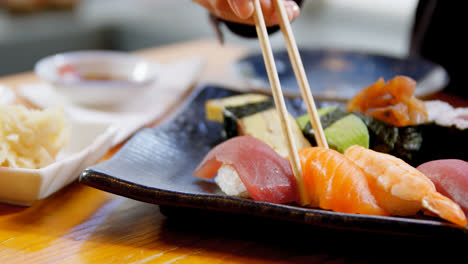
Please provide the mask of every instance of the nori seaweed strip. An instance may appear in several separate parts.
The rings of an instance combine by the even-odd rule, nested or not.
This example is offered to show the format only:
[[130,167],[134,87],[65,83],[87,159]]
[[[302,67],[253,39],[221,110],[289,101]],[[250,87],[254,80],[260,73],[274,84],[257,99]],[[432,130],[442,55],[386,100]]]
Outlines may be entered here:
[[421,150],[423,139],[423,128],[420,126],[416,126],[396,127],[376,119],[370,116],[359,114],[361,113],[353,113],[362,119],[368,128],[370,139],[369,148],[376,151],[390,154],[400,158],[406,162],[412,165],[414,164],[416,158]]
[[395,127],[378,120],[372,117],[363,115],[358,113],[353,113],[360,117],[368,127],[370,139],[370,149],[381,152],[390,154],[402,159],[409,164],[415,167],[425,162],[438,159],[455,159],[468,160],[468,147],[467,143],[468,133],[468,129],[462,130],[458,129],[454,126],[446,127],[431,123],[402,127]]
[[223,109],[223,114],[224,120],[223,125],[226,138],[231,138],[237,136],[238,132],[237,121],[242,118],[263,111],[267,110],[274,107],[274,101],[271,99],[269,99],[264,101],[237,106],[227,107]]
[[399,140],[399,133],[398,128],[394,126],[381,121],[374,118],[370,116],[365,115],[355,112],[354,114],[358,116],[366,125],[368,129],[369,133],[369,148],[381,152],[388,153],[394,150],[395,146]]
[[223,129],[224,134],[223,136],[227,139],[234,137],[238,135],[237,121],[238,119],[231,111],[224,109],[223,110],[223,116],[224,122],[223,120],[223,125],[224,131]]
[[421,151],[423,140],[423,130],[422,126],[408,126],[404,127],[398,127],[398,140],[395,145],[395,148],[389,153],[395,156],[400,158],[405,161],[409,164],[413,166],[416,161],[416,157],[418,156]]
[[[335,122],[350,114],[350,113],[343,109],[339,107],[337,107],[337,108],[321,116],[320,117],[320,121],[322,125],[323,130],[324,129],[330,126]],[[309,120],[308,127],[309,125],[312,130],[310,122]]]

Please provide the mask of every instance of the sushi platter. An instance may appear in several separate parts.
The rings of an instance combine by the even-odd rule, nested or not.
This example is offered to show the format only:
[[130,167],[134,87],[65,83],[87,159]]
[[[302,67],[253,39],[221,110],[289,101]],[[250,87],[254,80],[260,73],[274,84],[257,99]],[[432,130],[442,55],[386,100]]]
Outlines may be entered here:
[[[201,86],[190,95],[185,104],[173,117],[157,127],[145,129],[139,132],[124,145],[122,149],[110,159],[85,170],[80,177],[80,182],[99,189],[141,201],[177,208],[189,208],[241,215],[251,215],[284,221],[294,225],[299,223],[334,229],[364,230],[381,233],[403,234],[409,236],[458,235],[465,237],[468,233],[468,228],[460,227],[433,217],[422,215],[409,217],[383,216],[343,213],[313,208],[303,207],[292,204],[280,204],[236,197],[227,195],[214,183],[193,176],[193,172],[206,154],[216,145],[224,140],[222,134],[223,127],[220,123],[206,121],[205,104],[207,100],[226,97],[237,93],[223,88],[210,86]],[[286,99],[289,112],[295,116],[305,114],[305,107],[300,99]],[[317,107],[332,106],[339,103],[320,101]]]

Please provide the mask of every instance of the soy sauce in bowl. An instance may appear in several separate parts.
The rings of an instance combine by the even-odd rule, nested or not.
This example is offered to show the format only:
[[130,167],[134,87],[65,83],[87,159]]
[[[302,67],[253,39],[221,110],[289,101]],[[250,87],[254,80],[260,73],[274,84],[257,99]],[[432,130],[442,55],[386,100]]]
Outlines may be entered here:
[[158,69],[158,65],[145,59],[129,53],[113,51],[78,51],[59,54],[44,58],[37,63],[35,67],[36,74],[43,80],[49,83],[57,93],[67,98],[71,101],[79,104],[105,106],[118,104],[133,99],[154,82],[157,77]]

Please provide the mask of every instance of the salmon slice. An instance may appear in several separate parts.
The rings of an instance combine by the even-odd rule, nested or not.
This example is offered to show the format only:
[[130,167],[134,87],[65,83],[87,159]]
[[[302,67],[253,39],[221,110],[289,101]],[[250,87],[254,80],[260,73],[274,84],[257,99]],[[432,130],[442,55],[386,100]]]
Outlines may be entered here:
[[304,181],[311,202],[310,206],[331,210],[338,212],[377,215],[387,215],[389,214],[378,205],[375,198],[371,192],[364,172],[358,166],[348,159],[342,154],[334,150],[317,147],[309,147],[299,151]]

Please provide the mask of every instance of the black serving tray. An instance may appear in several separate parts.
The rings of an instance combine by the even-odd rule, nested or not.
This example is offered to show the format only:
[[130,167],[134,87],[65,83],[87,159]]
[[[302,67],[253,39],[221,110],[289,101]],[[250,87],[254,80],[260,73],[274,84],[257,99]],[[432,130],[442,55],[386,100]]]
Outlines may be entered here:
[[[468,230],[440,220],[423,216],[413,218],[376,216],[341,213],[292,205],[277,204],[227,196],[217,186],[214,182],[194,177],[192,173],[207,152],[214,146],[222,141],[222,125],[206,121],[204,106],[206,99],[219,98],[237,93],[220,87],[204,86],[195,90],[188,98],[184,106],[173,117],[156,127],[144,129],[137,133],[110,159],[86,169],[80,176],[79,182],[109,192],[137,200],[160,205],[163,212],[175,217],[183,217],[185,208],[189,213],[195,210],[220,214],[254,217],[279,221],[293,225],[303,225],[336,230],[347,230],[421,237],[442,235],[467,237]],[[294,115],[306,112],[300,99],[287,99],[288,110]],[[318,107],[334,103],[317,102]]]

